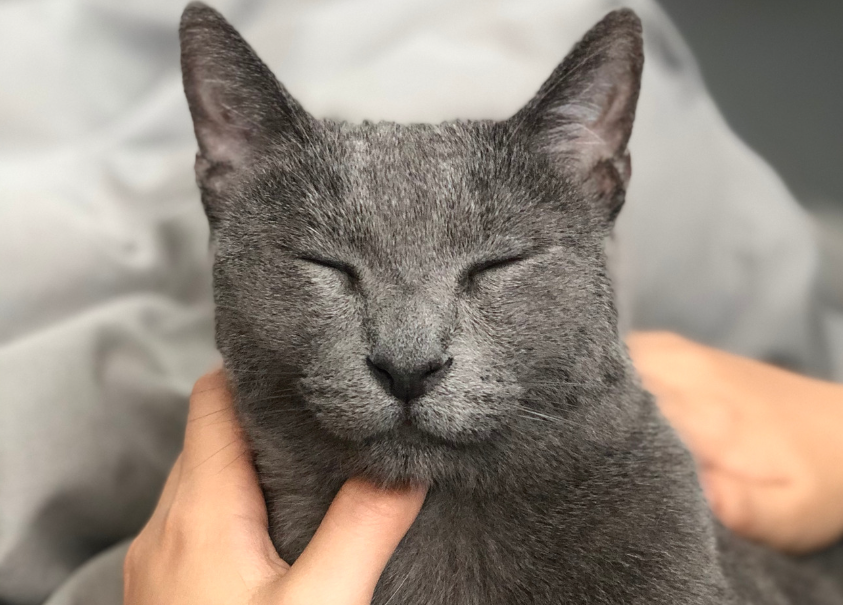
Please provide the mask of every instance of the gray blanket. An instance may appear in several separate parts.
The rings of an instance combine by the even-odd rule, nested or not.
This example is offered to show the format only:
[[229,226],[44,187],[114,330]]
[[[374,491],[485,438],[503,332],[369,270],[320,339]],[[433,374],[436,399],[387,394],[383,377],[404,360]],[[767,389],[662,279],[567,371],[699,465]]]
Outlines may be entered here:
[[[180,84],[176,30],[182,3],[165,0],[32,0],[0,4],[0,243],[0,603],[115,605],[121,601],[120,569],[127,542],[143,524],[180,445],[187,395],[193,381],[215,361],[206,226],[192,178],[194,142]],[[634,178],[612,248],[625,327],[674,329],[700,341],[818,375],[843,377],[843,321],[817,296],[819,257],[812,224],[771,169],[731,133],[707,93],[688,49],[654,0],[629,0],[644,20],[648,59],[633,143]],[[302,102],[323,117],[434,121],[457,117],[505,118],[531,96],[574,41],[617,1],[611,0],[285,0],[220,0],[214,4],[235,23]]]

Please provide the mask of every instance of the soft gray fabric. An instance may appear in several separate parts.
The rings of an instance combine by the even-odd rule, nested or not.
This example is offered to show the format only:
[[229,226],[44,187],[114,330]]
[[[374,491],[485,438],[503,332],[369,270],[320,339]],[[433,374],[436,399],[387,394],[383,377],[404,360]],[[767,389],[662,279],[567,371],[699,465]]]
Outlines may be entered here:
[[122,565],[131,541],[128,539],[95,556],[75,571],[72,575],[49,599],[50,605],[75,605],[118,604],[122,602],[123,590]]
[[[176,30],[182,3],[165,0],[34,0],[0,4],[0,161],[0,603],[118,603],[122,550],[116,545],[140,529],[180,444],[186,398],[193,380],[215,360],[206,227],[193,182],[192,161],[195,145],[180,83]],[[776,175],[729,131],[703,87],[689,51],[653,0],[630,0],[644,20],[648,57],[632,149],[634,178],[613,246],[626,326],[669,329],[753,357],[778,360],[819,375],[843,367],[843,354],[828,354],[820,326],[843,341],[843,321],[819,312],[815,289],[818,255],[810,223]],[[457,117],[505,117],[526,102],[579,35],[619,2],[611,0],[286,0],[216,1],[303,104],[318,116],[426,121]]]

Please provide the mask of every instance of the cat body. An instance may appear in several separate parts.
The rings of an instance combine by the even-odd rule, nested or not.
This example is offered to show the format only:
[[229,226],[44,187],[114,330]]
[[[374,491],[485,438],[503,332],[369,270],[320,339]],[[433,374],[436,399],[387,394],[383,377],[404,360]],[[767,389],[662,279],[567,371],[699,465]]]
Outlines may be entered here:
[[293,563],[308,542],[341,484],[355,474],[385,486],[419,483],[429,486],[425,505],[384,571],[373,602],[380,605],[600,603],[695,604],[764,603],[843,604],[843,590],[818,563],[785,558],[739,540],[712,521],[696,479],[693,461],[641,386],[619,336],[603,244],[621,207],[631,170],[627,149],[643,63],[640,23],[630,10],[612,12],[578,44],[529,104],[509,120],[460,122],[437,125],[345,124],[315,120],[292,98],[227,22],[206,6],[190,4],[181,26],[183,78],[199,144],[196,172],[212,234],[218,345],[235,391],[239,417],[250,440],[269,511],[271,537],[283,559]]
[[[693,467],[682,449],[655,414],[642,410],[641,425],[613,446],[597,448],[575,461],[565,455],[544,457],[558,466],[555,475],[538,476],[526,463],[520,470],[521,481],[481,488],[438,484],[431,488],[422,511],[384,571],[374,603],[440,604],[605,603],[730,603],[718,565],[713,528],[701,497],[687,487],[693,480]],[[293,560],[308,542],[344,476],[339,472],[315,475],[309,467],[288,466],[293,452],[261,459],[275,538],[279,553]],[[640,445],[644,441],[661,447],[662,457],[683,462],[669,466]],[[284,463],[286,471],[265,472]]]

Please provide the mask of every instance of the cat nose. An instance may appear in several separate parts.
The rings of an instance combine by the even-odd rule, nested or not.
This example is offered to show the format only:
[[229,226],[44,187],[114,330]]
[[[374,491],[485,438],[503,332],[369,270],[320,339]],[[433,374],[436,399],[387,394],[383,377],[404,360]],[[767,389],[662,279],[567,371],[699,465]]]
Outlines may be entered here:
[[366,361],[376,378],[387,391],[405,403],[423,396],[439,383],[451,366],[453,361],[452,357],[443,356],[420,363],[409,365],[399,365],[389,358],[375,355],[367,357]]

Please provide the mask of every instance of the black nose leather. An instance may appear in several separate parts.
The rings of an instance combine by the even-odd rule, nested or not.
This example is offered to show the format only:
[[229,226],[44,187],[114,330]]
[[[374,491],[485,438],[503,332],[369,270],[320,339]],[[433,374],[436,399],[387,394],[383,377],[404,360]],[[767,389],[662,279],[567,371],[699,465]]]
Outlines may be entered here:
[[397,398],[405,402],[421,397],[435,386],[447,372],[453,363],[453,358],[447,357],[409,366],[400,365],[387,358],[380,356],[367,357],[367,363],[375,376],[385,389]]

